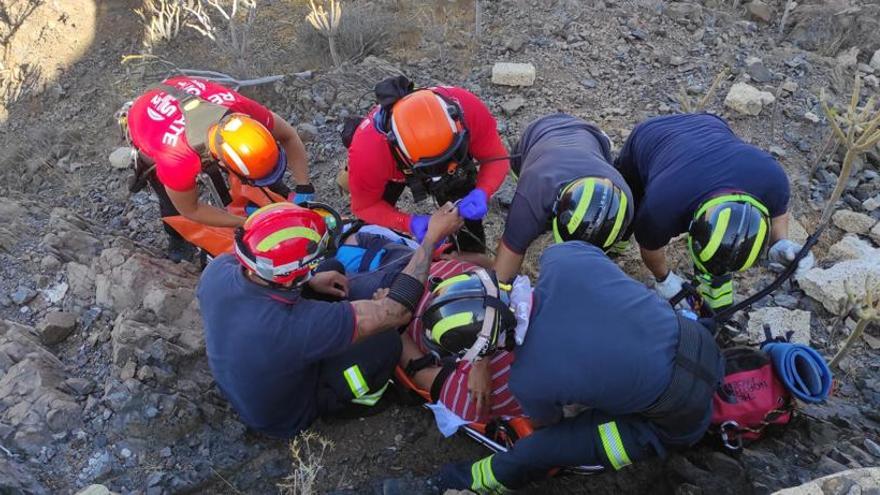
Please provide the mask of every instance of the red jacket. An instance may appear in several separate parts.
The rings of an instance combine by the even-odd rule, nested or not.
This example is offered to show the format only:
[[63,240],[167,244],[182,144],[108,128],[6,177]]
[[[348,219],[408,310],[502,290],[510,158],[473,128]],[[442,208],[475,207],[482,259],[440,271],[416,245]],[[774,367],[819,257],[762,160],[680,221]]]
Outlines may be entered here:
[[[162,184],[175,191],[187,191],[196,187],[196,179],[201,170],[201,160],[198,153],[188,145],[185,133],[185,119],[175,98],[160,88],[155,88],[142,95],[133,103],[128,116],[129,132],[134,146],[155,161],[157,176]],[[188,93],[194,94],[214,103],[230,108],[234,112],[246,114],[258,121],[271,131],[274,124],[274,117],[270,110],[230,89],[206,80],[186,77],[175,77],[166,80],[163,84],[177,87]]]
[[[405,177],[398,169],[386,137],[375,128],[373,117],[379,107],[376,107],[360,124],[353,137],[349,150],[349,184],[352,210],[356,216],[368,223],[381,225],[403,232],[409,232],[410,215],[383,200],[386,184],[390,182],[405,182]],[[507,157],[508,153],[497,131],[496,121],[482,101],[466,89],[454,87],[434,87],[433,90],[458,103],[461,108],[466,126],[470,133],[470,154],[477,161],[492,158]],[[479,166],[476,187],[483,190],[490,198],[501,185],[509,169],[509,159],[490,161]]]

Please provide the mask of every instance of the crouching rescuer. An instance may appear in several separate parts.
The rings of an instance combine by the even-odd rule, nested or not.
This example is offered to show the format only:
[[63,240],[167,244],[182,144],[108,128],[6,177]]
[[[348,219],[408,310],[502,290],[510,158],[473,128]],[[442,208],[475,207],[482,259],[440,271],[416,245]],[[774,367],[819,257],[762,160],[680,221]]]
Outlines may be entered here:
[[[556,467],[598,465],[617,470],[639,461],[695,444],[707,430],[711,416],[713,394],[723,375],[723,359],[712,335],[700,322],[683,317],[641,283],[630,278],[597,247],[581,241],[571,241],[549,247],[542,256],[527,332],[516,349],[508,386],[524,412],[539,428],[531,435],[521,439],[508,451],[491,455],[476,462],[445,465],[441,472],[441,483],[445,488],[469,489],[479,493],[501,493],[547,476]],[[584,406],[573,416],[570,411],[573,405]],[[587,273],[591,276],[571,276]]]
[[445,204],[431,217],[423,241],[403,270],[392,280],[386,296],[375,300],[343,300],[360,291],[355,286],[361,279],[351,281],[338,269],[325,269],[339,263],[329,258],[337,241],[338,223],[312,210],[288,203],[276,203],[257,210],[236,233],[234,254],[225,254],[212,261],[203,273],[197,293],[204,322],[207,353],[214,378],[245,424],[257,431],[276,437],[291,437],[309,426],[317,417],[335,415],[354,409],[360,413],[369,412],[382,396],[402,351],[399,334],[392,330],[407,324],[423,293],[435,243],[456,231],[462,223],[453,204]]

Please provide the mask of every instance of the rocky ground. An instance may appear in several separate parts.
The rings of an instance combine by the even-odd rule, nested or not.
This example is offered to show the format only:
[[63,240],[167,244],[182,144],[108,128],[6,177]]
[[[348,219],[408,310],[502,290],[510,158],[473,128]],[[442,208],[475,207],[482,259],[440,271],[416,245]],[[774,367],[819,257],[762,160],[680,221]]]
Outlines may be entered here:
[[[193,294],[199,271],[192,263],[175,265],[160,258],[164,245],[154,198],[147,193],[127,194],[127,171],[114,168],[106,158],[120,143],[112,116],[118,106],[164,74],[154,65],[118,64],[122,56],[142,50],[142,28],[131,9],[141,5],[137,0],[98,3],[54,1],[39,7],[33,22],[51,36],[13,38],[13,56],[44,61],[40,90],[2,107],[0,135],[0,289],[0,493],[69,493],[98,482],[119,493],[270,493],[292,470],[287,444],[248,433],[213,385],[206,361],[198,312]],[[725,116],[742,137],[776,154],[791,175],[795,239],[813,228],[839,171],[840,153],[829,162],[820,156],[829,128],[817,101],[823,87],[832,103],[848,101],[854,73],[861,73],[868,95],[876,95],[880,70],[880,6],[871,0],[804,0],[788,15],[780,35],[784,0],[735,7],[730,0],[667,2],[659,0],[484,0],[478,17],[470,0],[345,2],[349,29],[342,48],[355,59],[331,70],[324,44],[303,21],[303,6],[282,0],[260,0],[251,55],[242,66],[191,30],[152,51],[180,67],[222,70],[244,77],[285,73],[282,81],[245,91],[295,123],[309,148],[313,178],[322,199],[345,209],[348,200],[335,189],[335,176],[346,155],[337,135],[343,118],[367,110],[371,85],[385,76],[403,72],[420,84],[462,84],[483,98],[498,118],[501,133],[511,146],[530,119],[560,109],[599,123],[619,145],[636,122],[650,116],[681,111],[680,92],[698,99],[724,66],[730,70],[706,108]],[[766,493],[851,468],[877,465],[880,458],[880,333],[875,327],[841,364],[835,396],[824,405],[802,407],[797,421],[734,458],[719,452],[712,437],[691,452],[591,478],[561,477],[526,491],[532,493]],[[830,356],[855,325],[854,315],[837,317],[847,290],[861,292],[867,279],[880,280],[880,151],[873,149],[858,164],[834,222],[815,250],[820,267],[737,318],[742,331],[727,336],[735,342],[755,341],[765,321]],[[325,453],[318,490],[369,493],[376,479],[428,475],[445,462],[478,457],[484,451],[465,438],[441,439],[426,410],[396,403],[381,415],[352,421],[320,422],[314,429],[336,444]],[[495,62],[533,63],[536,78],[530,86],[503,86],[491,82]],[[773,274],[761,267],[737,280],[743,295],[769,281]],[[506,212],[495,203],[488,219],[490,236],[497,236]],[[648,280],[633,251],[620,261],[633,276]],[[822,493],[858,493],[850,482],[823,482]],[[507,183],[499,197],[513,192]]]

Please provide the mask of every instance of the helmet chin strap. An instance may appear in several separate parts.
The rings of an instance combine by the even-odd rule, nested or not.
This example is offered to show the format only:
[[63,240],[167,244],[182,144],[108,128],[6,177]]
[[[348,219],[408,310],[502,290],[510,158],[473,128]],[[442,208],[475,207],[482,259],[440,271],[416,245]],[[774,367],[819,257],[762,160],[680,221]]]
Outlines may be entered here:
[[[497,309],[491,305],[486,305],[485,309],[485,313],[481,330],[473,345],[467,350],[462,359],[472,363],[484,354],[488,347],[496,322]],[[482,282],[488,297],[497,299],[499,296],[498,288],[485,269],[481,269],[474,272]]]

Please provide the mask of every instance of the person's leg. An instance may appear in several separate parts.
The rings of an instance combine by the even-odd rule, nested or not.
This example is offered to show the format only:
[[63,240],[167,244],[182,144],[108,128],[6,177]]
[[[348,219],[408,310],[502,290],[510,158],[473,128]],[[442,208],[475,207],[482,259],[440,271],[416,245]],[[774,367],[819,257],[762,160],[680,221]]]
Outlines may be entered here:
[[599,465],[617,470],[635,462],[655,456],[664,449],[649,424],[638,417],[612,418],[591,409],[573,418],[565,419],[556,424],[536,431],[531,435],[520,440],[507,452],[493,454],[474,463],[462,463],[444,466],[441,472],[441,483],[444,488],[469,489],[478,493],[496,493],[519,488],[530,482],[545,478],[552,469],[558,467],[589,465]]
[[371,337],[350,346],[345,351],[321,361],[317,396],[319,416],[333,416],[346,412],[361,415],[379,412],[375,408],[385,391],[400,358],[402,347],[398,332],[388,331]]
[[703,300],[713,311],[717,312],[730,306],[734,303],[734,289],[732,281],[732,275],[728,274],[721,276],[715,276],[708,274],[700,273],[699,268],[695,268],[699,284],[698,290]]
[[[163,221],[162,226],[168,237],[168,241],[167,254],[168,258],[177,263],[186,257],[187,252],[193,249],[186,245],[189,243],[173,228]],[[151,188],[159,201],[160,217],[168,217],[180,215],[167,193],[164,186],[159,180],[154,170],[149,174],[147,179]]]

